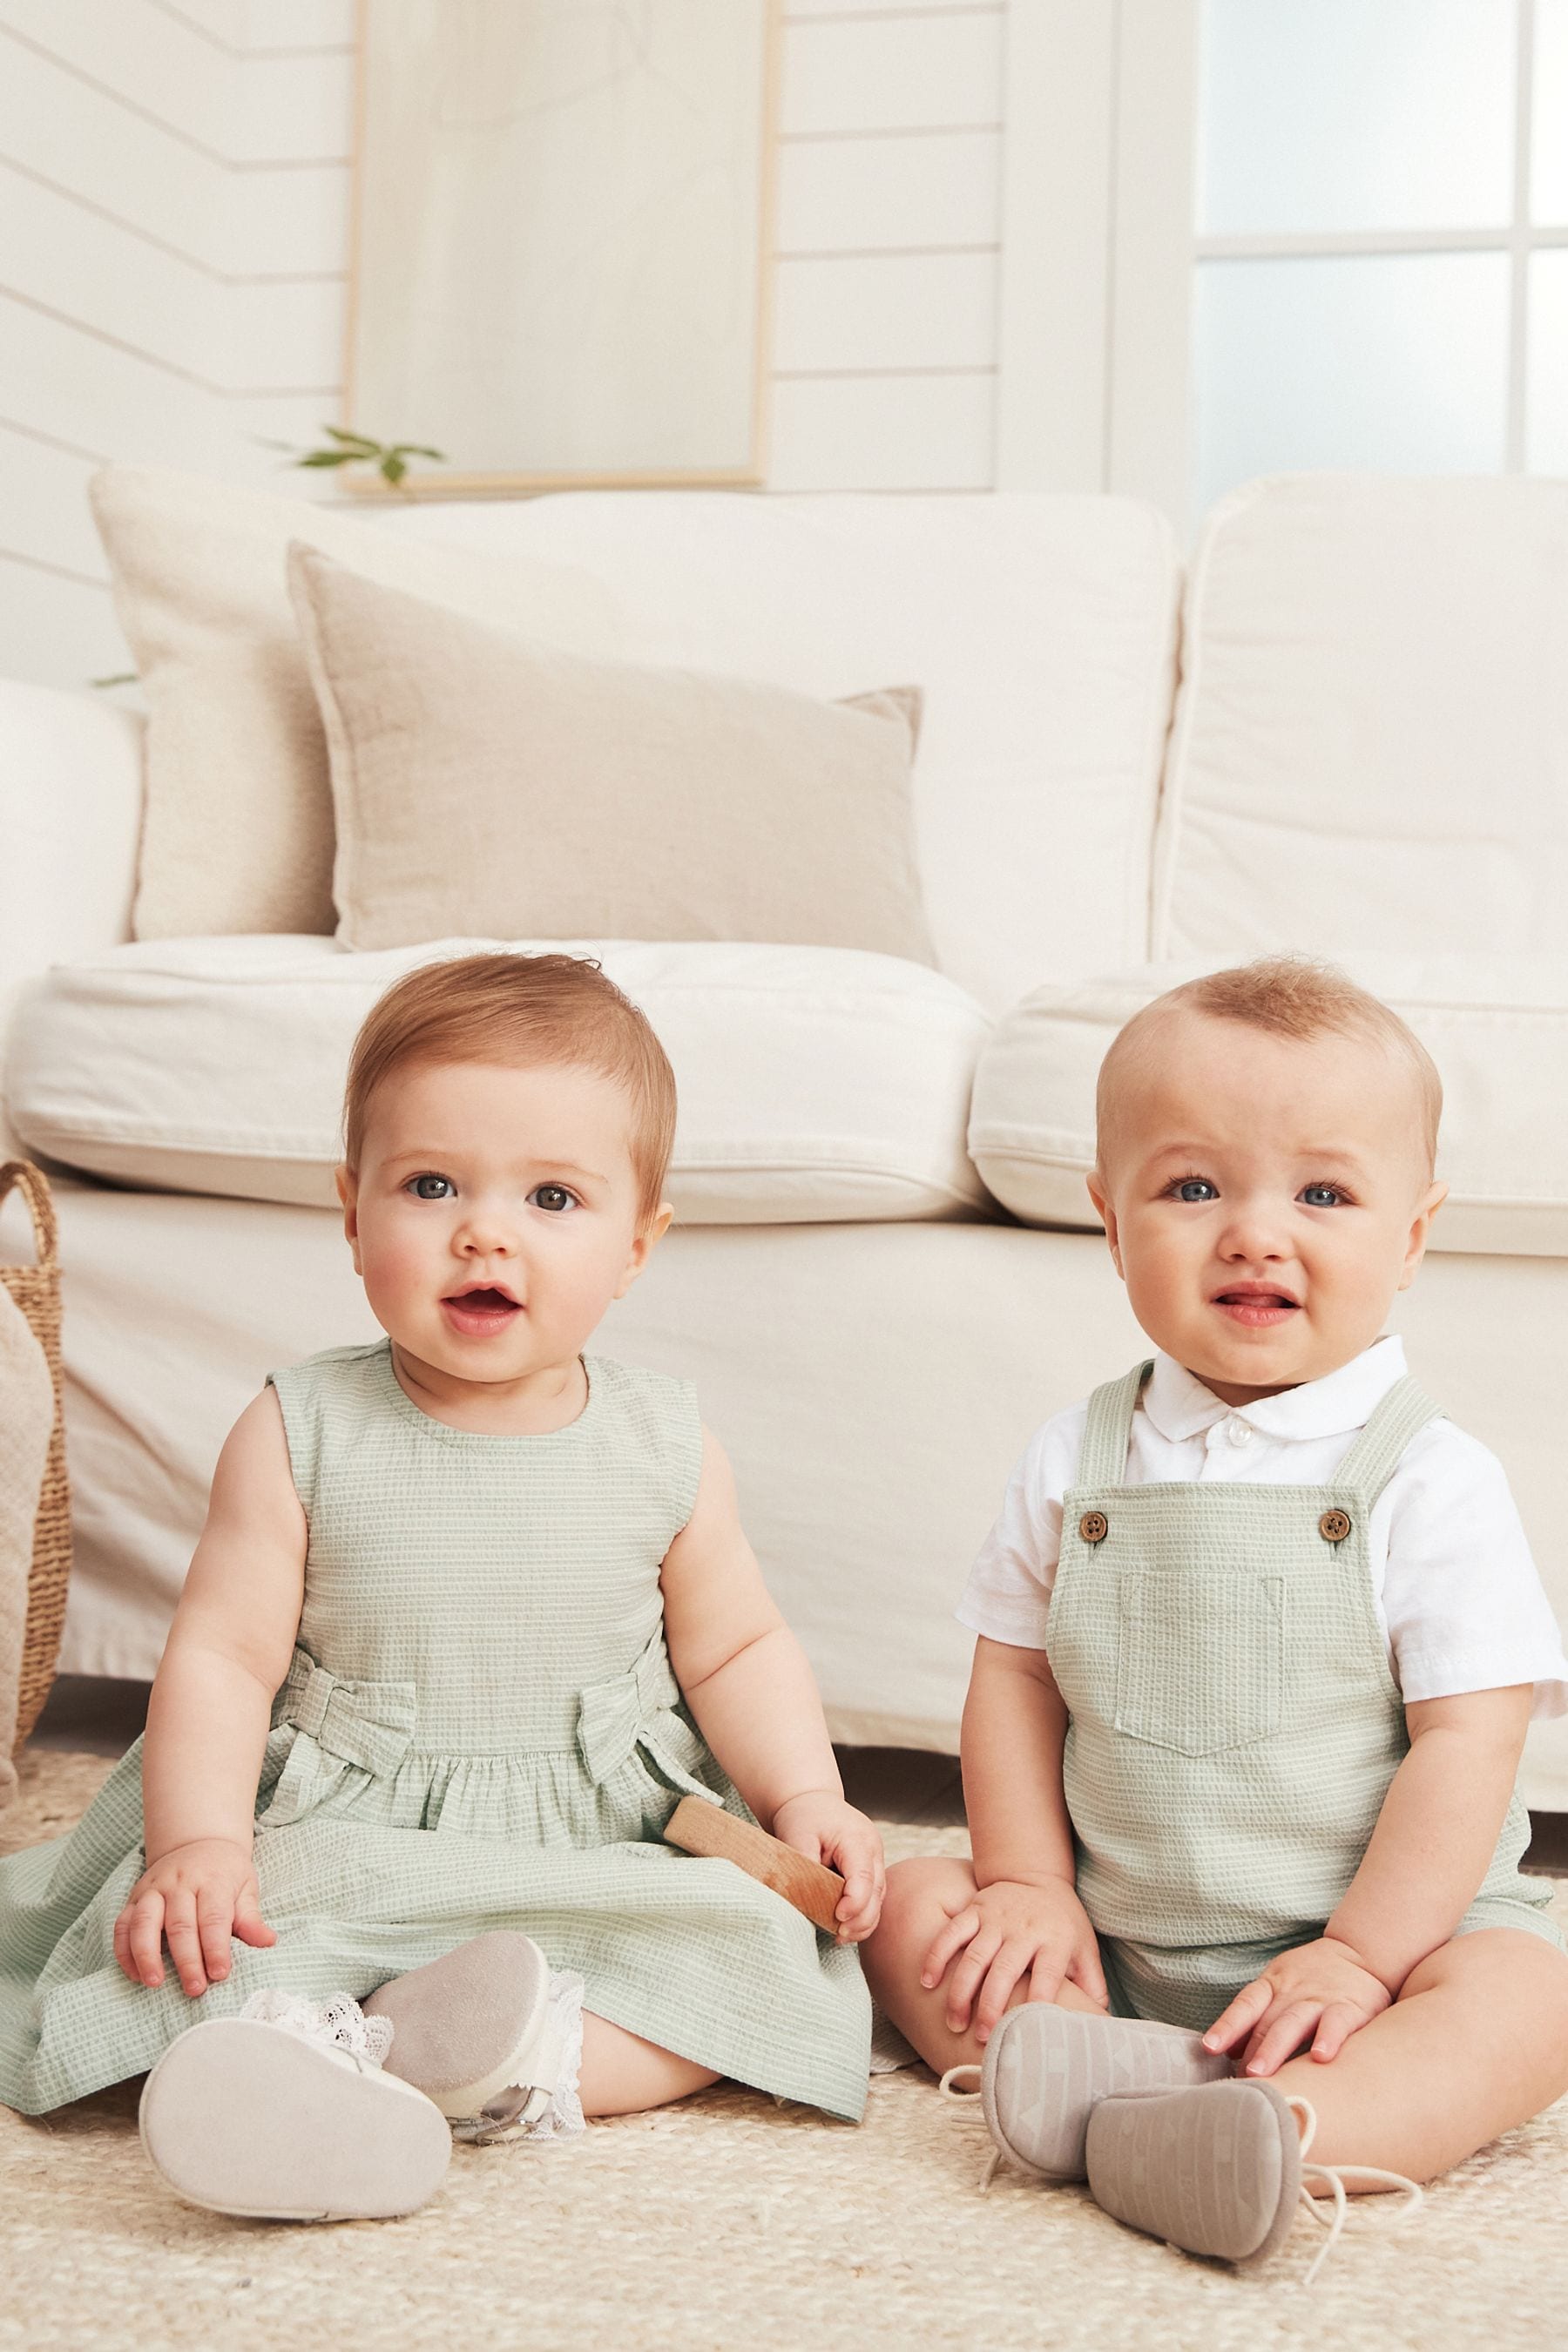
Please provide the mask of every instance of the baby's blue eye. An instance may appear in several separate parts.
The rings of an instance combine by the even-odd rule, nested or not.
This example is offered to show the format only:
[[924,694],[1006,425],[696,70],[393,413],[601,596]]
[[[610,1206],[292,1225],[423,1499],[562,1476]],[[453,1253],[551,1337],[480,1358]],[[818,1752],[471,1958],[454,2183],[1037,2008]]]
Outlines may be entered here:
[[528,1197],[531,1203],[553,1213],[560,1213],[577,1206],[576,1197],[566,1188],[554,1184],[544,1184],[535,1188]]
[[1339,1188],[1326,1184],[1312,1184],[1303,1189],[1301,1199],[1306,1205],[1316,1207],[1331,1207],[1338,1204],[1342,1198]]
[[441,1201],[454,1196],[454,1188],[446,1177],[426,1172],[412,1179],[405,1188],[417,1199],[428,1202]]
[[1176,1188],[1176,1197],[1184,1202],[1201,1203],[1218,1197],[1216,1189],[1209,1180],[1193,1178],[1182,1181]]

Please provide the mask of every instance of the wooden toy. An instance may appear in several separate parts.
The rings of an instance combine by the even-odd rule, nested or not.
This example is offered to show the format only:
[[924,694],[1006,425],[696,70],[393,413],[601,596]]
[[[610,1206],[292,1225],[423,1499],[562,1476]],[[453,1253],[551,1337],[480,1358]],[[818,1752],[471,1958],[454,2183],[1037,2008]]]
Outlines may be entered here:
[[713,1802],[689,1794],[678,1804],[663,1833],[667,1841],[692,1855],[726,1859],[778,1893],[827,1935],[837,1934],[836,1909],[844,1894],[845,1881],[836,1871],[802,1854],[752,1823],[743,1822]]

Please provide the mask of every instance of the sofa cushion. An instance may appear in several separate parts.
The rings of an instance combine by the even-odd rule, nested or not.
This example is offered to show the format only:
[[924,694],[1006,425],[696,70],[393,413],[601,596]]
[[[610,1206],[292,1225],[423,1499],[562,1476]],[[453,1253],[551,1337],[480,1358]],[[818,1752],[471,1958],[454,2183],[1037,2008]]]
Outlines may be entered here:
[[620,628],[611,593],[576,570],[519,555],[500,562],[401,541],[329,509],[159,468],[111,467],[93,477],[91,504],[111,568],[117,613],[135,658],[148,708],[146,799],[134,919],[136,936],[332,930],[332,822],[325,739],[289,602],[285,565],[289,541],[301,539],[363,573],[449,607],[521,628],[569,651],[615,655]]
[[[940,1217],[977,1212],[985,1197],[963,1146],[963,1129],[975,1062],[989,1023],[978,1005],[939,974],[902,961],[853,950],[749,945],[566,942],[574,951],[599,956],[607,973],[647,1011],[673,1063],[681,1102],[668,1198],[690,1223],[785,1223]],[[133,1184],[331,1206],[344,1076],[353,1035],[375,998],[402,973],[434,959],[509,944],[475,939],[356,955],[309,936],[271,936],[137,943],[51,971],[21,1003],[11,1036],[5,1082],[10,1118],[28,1147],[68,1166]]]
[[[1568,1095],[1560,1080],[1568,1062],[1568,959],[1447,956],[1422,958],[1366,955],[1342,959],[1342,969],[1400,1013],[1435,1057],[1446,1089],[1437,1171],[1451,1191],[1431,1230],[1431,1246],[1438,1250],[1531,1255],[1568,1255]],[[1235,960],[1212,958],[1142,968],[1082,986],[1037,989],[998,1024],[980,1059],[969,1129],[970,1150],[990,1191],[1014,1213],[1030,1223],[1091,1228],[1096,1223],[1084,1183],[1094,1160],[1094,1094],[1100,1060],[1120,1025],[1163,991]]]
[[334,888],[340,941],[367,950],[431,940],[464,929],[505,937],[559,938],[595,930],[624,940],[765,941],[856,948],[932,963],[914,859],[909,779],[919,716],[919,690],[902,687],[834,703],[715,674],[588,661],[370,582],[300,544],[289,556],[291,592],[330,746],[336,835]]
[[1183,673],[1161,812],[1151,954],[1235,958],[1270,950],[1424,955],[1431,941],[1470,954],[1556,952],[1568,891],[1568,483],[1539,479],[1424,480],[1322,474],[1260,480],[1222,501],[1208,519],[1193,562],[1184,634]]
[[1154,509],[1119,497],[1026,493],[761,496],[718,492],[623,491],[388,508],[379,527],[399,540],[436,537],[494,562],[523,557],[580,570],[612,587],[626,632],[616,656],[765,681],[835,699],[887,681],[918,680],[924,707],[913,788],[917,857],[938,967],[995,1013],[1046,977],[1079,978],[1147,956],[1151,839],[1173,683],[1178,567],[1169,527]]

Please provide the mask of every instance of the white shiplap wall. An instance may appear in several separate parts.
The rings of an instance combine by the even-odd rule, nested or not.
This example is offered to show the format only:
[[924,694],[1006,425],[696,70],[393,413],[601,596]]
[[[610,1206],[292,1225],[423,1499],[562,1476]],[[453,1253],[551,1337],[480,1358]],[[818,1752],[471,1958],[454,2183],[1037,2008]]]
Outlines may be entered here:
[[[70,686],[126,666],[83,493],[88,475],[104,458],[170,464],[298,492],[310,485],[258,441],[311,441],[338,411],[347,278],[353,0],[0,0],[0,673]],[[1006,0],[784,0],[770,482],[774,488],[973,488],[993,481],[998,227]]]

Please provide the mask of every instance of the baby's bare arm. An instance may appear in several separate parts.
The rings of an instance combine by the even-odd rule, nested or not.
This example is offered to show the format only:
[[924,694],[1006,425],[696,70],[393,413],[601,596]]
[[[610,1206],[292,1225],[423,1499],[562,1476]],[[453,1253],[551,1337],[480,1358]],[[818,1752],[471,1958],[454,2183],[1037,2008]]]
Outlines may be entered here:
[[1351,1947],[1364,1965],[1395,1993],[1416,1964],[1448,1940],[1486,1876],[1511,1795],[1531,1711],[1531,1685],[1523,1685],[1412,1703],[1405,1711],[1412,1745],[1389,1788],[1365,1855],[1325,1933]]
[[768,1592],[740,1520],[732,1474],[721,1445],[705,1430],[700,1489],[692,1517],[666,1555],[661,1576],[667,1641],[674,1674],[709,1745],[762,1823],[788,1844],[838,1869],[847,1882],[838,1912],[839,1936],[857,1942],[870,1931],[879,1912],[883,1882],[880,1840],[866,1818],[847,1803],[811,1667]]
[[273,1940],[260,1913],[251,1857],[255,1797],[273,1695],[288,1671],[302,1602],[307,1525],[290,1477],[281,1412],[270,1390],[247,1407],[226,1443],[216,1469],[207,1515],[150,1700],[142,1772],[147,1865],[115,1927],[115,1952],[125,1973],[150,1986],[161,1983],[165,1938],[184,1991],[195,1997],[227,1971],[230,1928],[256,1944]]
[[1063,1785],[1062,1760],[1068,1714],[1044,1651],[1005,1644],[981,1635],[976,1645],[961,1732],[963,1787],[978,1886],[999,1881],[1035,1884],[1049,1879],[1075,1882],[1074,1848]]
[[143,1763],[143,1792],[149,1862],[178,1845],[213,1837],[249,1845],[258,1778],[273,1696],[288,1672],[302,1605],[307,1526],[290,1475],[281,1414],[274,1391],[267,1390],[247,1408],[226,1442],[215,1473],[206,1520],[191,1565],[151,1697]]
[[1415,1969],[1446,1947],[1485,1878],[1510,1801],[1530,1712],[1531,1691],[1528,1685],[1412,1703],[1405,1710],[1412,1746],[1389,1786],[1362,1864],[1320,1938],[1285,1952],[1237,1994],[1205,2036],[1210,2048],[1236,2053],[1249,2073],[1273,2074],[1303,2047],[1326,2063],[1398,1998]]
[[977,1640],[962,1728],[963,1785],[973,1853],[974,1899],[949,1914],[922,1958],[920,1983],[930,1991],[948,1979],[945,2020],[949,2032],[961,2034],[973,2022],[978,2042],[984,2043],[1022,1982],[1030,2000],[1055,2001],[1070,1982],[1098,2006],[1107,1998],[1097,1938],[1077,1895],[1074,1845],[1063,1784],[1062,1759],[1068,1715],[1044,1650],[1005,1644],[981,1635]]

